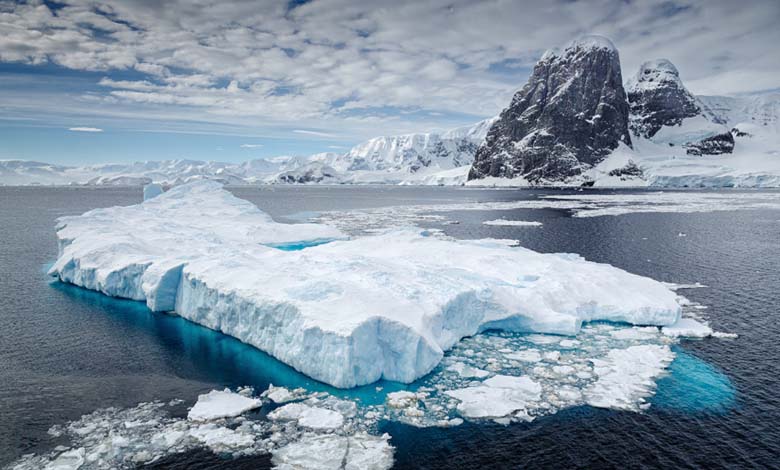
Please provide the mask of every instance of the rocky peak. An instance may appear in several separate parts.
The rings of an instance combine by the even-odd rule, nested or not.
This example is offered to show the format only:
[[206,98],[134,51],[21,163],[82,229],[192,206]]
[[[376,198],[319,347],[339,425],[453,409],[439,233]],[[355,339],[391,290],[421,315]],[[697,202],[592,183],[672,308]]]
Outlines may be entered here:
[[628,81],[626,86],[631,112],[630,128],[635,135],[649,138],[656,134],[663,126],[679,125],[686,118],[696,116],[701,112],[694,97],[684,86],[680,79],[678,70],[671,62],[665,59],[658,59],[643,63],[634,77]]
[[615,47],[608,39],[597,36],[589,36],[571,42],[562,50],[550,50],[542,56],[525,86],[515,94],[510,104],[491,127],[485,141],[479,149],[469,175],[469,179],[477,179],[489,176],[513,178],[521,176],[534,183],[565,180],[598,163],[622,142],[631,145],[628,129],[628,106],[622,80],[619,56]]

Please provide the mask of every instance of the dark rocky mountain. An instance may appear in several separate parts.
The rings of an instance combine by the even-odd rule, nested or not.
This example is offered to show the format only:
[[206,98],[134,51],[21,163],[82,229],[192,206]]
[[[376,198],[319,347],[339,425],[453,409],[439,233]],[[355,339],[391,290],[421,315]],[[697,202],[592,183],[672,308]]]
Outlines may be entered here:
[[549,181],[563,181],[598,163],[621,143],[631,146],[628,124],[629,107],[623,86],[619,56],[615,47],[608,39],[596,36],[590,36],[572,42],[562,51],[548,51],[535,66],[533,72],[526,85],[515,94],[508,108],[504,110],[489,131],[485,142],[480,146],[469,174],[470,180],[488,177],[523,177],[534,184]]
[[694,96],[684,87],[680,79],[678,70],[671,62],[665,59],[644,62],[635,76],[628,82],[626,89],[631,111],[631,115],[629,127],[635,135],[649,138],[653,136],[664,126],[680,125],[684,119],[698,115],[701,111]]
[[685,119],[697,117],[701,123],[697,129],[695,124],[681,131],[689,137],[682,144],[688,155],[716,155],[732,153],[735,144],[734,137],[720,121],[705,116],[704,109],[699,100],[685,88],[680,78],[678,70],[668,59],[656,59],[642,64],[638,72],[627,84],[626,89],[631,111],[629,126],[634,135],[652,139],[663,127],[682,126]]

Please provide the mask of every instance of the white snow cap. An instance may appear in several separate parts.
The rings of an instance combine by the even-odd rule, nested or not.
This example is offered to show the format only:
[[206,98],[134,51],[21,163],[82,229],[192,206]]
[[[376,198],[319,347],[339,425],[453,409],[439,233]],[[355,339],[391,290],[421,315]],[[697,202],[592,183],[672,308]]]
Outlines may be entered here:
[[546,61],[564,55],[573,53],[578,50],[601,49],[617,52],[617,49],[610,39],[603,36],[595,35],[587,35],[575,39],[566,44],[563,48],[552,48],[547,50],[540,59],[540,61]]
[[676,83],[679,88],[685,88],[682,83],[679,77],[679,72],[673,63],[666,59],[653,59],[645,62],[641,64],[636,74],[627,81],[626,88],[630,90],[652,89],[665,84]]
[[573,40],[566,45],[565,49],[574,49],[578,48],[583,49],[606,49],[616,51],[618,50],[611,40],[603,36],[597,35],[587,35]]

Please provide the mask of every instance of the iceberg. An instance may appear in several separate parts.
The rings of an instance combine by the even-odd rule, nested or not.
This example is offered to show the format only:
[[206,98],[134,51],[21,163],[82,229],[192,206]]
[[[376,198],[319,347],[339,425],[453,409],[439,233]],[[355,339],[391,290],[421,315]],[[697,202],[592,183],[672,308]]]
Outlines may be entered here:
[[[49,273],[64,281],[113,296],[143,301],[153,311],[170,312],[259,348],[310,377],[343,389],[383,379],[409,383],[435,369],[448,349],[463,338],[491,329],[576,336],[584,322],[599,320],[666,327],[678,321],[682,312],[675,293],[659,282],[608,265],[590,262],[575,254],[545,254],[488,240],[457,241],[416,228],[394,229],[350,239],[338,229],[322,224],[285,224],[276,222],[249,202],[234,197],[217,183],[202,181],[182,185],[134,206],[95,209],[82,215],[61,218],[57,227],[60,254]],[[300,245],[295,251],[277,247]]]

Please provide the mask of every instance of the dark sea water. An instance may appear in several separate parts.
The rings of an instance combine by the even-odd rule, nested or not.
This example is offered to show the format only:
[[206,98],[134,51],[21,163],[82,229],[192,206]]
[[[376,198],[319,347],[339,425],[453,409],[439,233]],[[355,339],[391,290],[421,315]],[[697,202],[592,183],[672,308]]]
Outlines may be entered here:
[[[685,214],[631,214],[614,217],[572,218],[567,211],[547,210],[465,211],[446,214],[459,225],[427,224],[457,238],[515,238],[525,247],[543,252],[572,252],[662,281],[681,283],[700,282],[708,287],[685,291],[685,297],[709,307],[705,314],[716,329],[740,334],[737,340],[682,341],[669,376],[661,379],[652,407],[642,414],[585,407],[571,408],[527,424],[500,425],[467,423],[454,428],[415,428],[395,422],[382,423],[380,430],[391,434],[397,468],[780,468],[780,210],[751,210]],[[359,398],[364,391],[339,392],[310,380],[264,354],[233,339],[171,316],[150,313],[141,303],[115,299],[50,280],[44,272],[56,257],[55,218],[99,207],[140,203],[141,188],[0,188],[0,467],[27,453],[48,451],[61,442],[47,434],[47,430],[103,407],[132,407],[142,401],[180,399],[191,405],[199,394],[218,387],[250,385],[261,391],[271,382],[290,387],[301,386]],[[480,190],[451,188],[363,187],[232,188],[233,192],[283,221],[303,212],[355,209],[391,205],[532,199],[545,191]],[[268,455],[230,460],[203,451],[170,457],[156,463],[154,468],[268,468]],[[543,221],[541,228],[485,226],[482,221],[500,218]]]

